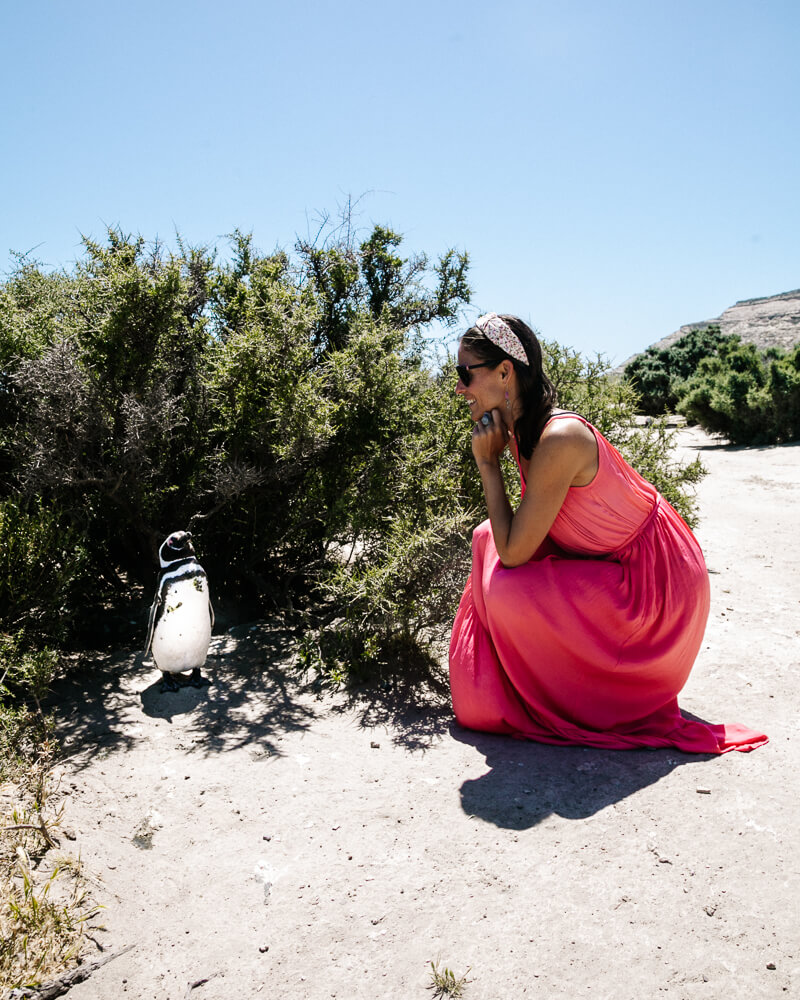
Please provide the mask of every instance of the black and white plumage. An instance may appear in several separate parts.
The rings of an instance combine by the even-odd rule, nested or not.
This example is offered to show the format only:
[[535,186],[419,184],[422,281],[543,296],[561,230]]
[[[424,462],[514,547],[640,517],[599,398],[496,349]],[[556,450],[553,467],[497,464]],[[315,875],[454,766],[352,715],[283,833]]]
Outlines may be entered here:
[[[150,612],[148,631],[144,652],[145,659],[151,651],[153,659],[163,676],[162,690],[176,690],[187,683],[197,687],[210,684],[199,672],[206,660],[214,618],[205,571],[196,560],[191,533],[179,530],[169,535],[158,550],[161,569],[157,591]],[[179,676],[189,670],[193,671],[189,679]]]

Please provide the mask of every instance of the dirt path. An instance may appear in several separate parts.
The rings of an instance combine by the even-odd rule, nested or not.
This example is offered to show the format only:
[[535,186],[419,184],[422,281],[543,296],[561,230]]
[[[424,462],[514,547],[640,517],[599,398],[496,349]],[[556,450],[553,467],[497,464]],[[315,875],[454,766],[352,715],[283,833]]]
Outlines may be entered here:
[[668,751],[614,752],[535,745],[461,731],[446,712],[423,707],[353,706],[300,693],[283,669],[287,636],[263,625],[214,639],[211,689],[159,695],[156,673],[123,656],[61,690],[61,734],[69,754],[61,787],[69,792],[65,822],[78,837],[72,848],[98,876],[106,930],[95,935],[108,951],[137,946],[70,991],[70,998],[371,998],[428,998],[432,959],[469,976],[466,999],[562,998],[750,1000],[800,995],[800,878],[797,713],[800,667],[800,445],[750,451],[715,446],[699,432],[682,431],[681,448],[700,452],[711,473],[700,486],[703,519],[698,531],[712,575],[712,612],[703,650],[682,698],[683,708],[710,721],[740,721],[769,732],[771,744],[753,753],[706,759]]

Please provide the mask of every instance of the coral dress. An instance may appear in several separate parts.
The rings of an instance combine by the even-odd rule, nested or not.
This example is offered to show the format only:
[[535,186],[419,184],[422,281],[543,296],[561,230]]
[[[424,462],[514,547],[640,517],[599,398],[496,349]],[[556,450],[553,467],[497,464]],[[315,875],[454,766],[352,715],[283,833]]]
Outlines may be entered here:
[[467,728],[506,734],[552,744],[579,744],[605,748],[672,747],[692,753],[723,753],[732,749],[749,750],[766,742],[768,737],[739,725],[712,725],[682,717],[676,697],[686,681],[701,644],[709,610],[709,578],[700,547],[682,518],[588,421],[565,412],[551,419],[579,419],[593,432],[598,443],[599,469],[589,486],[571,487],[543,545],[528,563],[507,570],[499,561],[488,519],[473,534],[473,565],[453,627],[450,649],[450,679],[453,705],[458,722]]

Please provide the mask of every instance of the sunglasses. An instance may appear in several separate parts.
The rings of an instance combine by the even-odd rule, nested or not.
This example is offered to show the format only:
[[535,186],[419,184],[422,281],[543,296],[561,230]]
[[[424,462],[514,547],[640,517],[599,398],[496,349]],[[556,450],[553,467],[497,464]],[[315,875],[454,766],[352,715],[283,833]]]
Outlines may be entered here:
[[455,367],[458,377],[465,387],[469,387],[472,377],[471,370],[484,367],[497,367],[500,361],[491,361],[487,362],[479,363],[468,365],[462,365],[456,364]]

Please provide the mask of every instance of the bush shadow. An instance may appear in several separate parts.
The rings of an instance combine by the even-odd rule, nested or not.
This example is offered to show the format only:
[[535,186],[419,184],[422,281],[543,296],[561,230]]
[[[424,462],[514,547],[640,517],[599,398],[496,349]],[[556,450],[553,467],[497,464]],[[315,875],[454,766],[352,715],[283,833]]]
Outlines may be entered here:
[[693,442],[684,447],[699,452],[718,452],[716,451],[735,453],[746,452],[755,453],[787,449],[800,448],[800,440],[768,444],[732,444],[726,437],[718,437],[705,442]]
[[140,652],[126,651],[111,655],[99,653],[83,655],[80,665],[54,684],[47,705],[56,712],[58,736],[66,754],[80,769],[96,754],[128,749],[141,739],[144,717],[179,725],[184,749],[207,755],[248,747],[258,755],[280,755],[279,741],[284,733],[308,729],[319,713],[291,664],[295,640],[294,632],[286,626],[263,623],[238,627],[223,635],[213,636],[204,674],[212,683],[204,688],[184,687],[175,692],[160,692],[161,678],[151,663],[145,663]]
[[410,752],[427,751],[447,733],[453,719],[448,690],[435,683],[410,682],[396,684],[386,688],[373,685],[348,690],[344,699],[330,706],[334,712],[355,714],[359,728],[366,730],[385,728],[390,735],[393,745],[403,748]]
[[584,819],[660,780],[677,767],[713,759],[713,755],[686,755],[675,749],[609,750],[575,746],[554,746],[466,730],[453,721],[449,731],[454,740],[471,746],[484,755],[489,770],[479,778],[464,781],[460,789],[461,804],[465,813],[501,828],[520,831],[534,827],[552,814],[568,819]]

